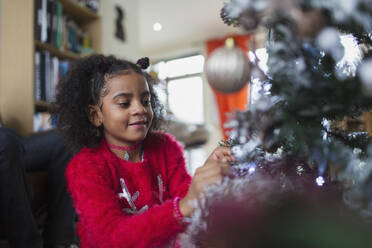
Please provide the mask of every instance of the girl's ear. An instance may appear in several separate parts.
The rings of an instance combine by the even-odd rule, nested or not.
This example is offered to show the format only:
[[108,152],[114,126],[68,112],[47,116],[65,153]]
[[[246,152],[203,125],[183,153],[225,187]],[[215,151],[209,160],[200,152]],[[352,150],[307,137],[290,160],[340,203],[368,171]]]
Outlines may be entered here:
[[97,127],[101,126],[103,122],[103,118],[102,113],[99,107],[100,106],[94,105],[89,105],[88,109],[88,113],[89,119],[92,124]]

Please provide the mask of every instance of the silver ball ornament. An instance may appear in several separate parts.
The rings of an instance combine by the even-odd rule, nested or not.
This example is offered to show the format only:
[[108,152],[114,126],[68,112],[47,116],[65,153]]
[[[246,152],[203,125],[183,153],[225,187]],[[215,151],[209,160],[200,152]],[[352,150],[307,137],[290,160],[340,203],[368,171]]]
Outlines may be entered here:
[[238,91],[241,89],[249,82],[251,74],[251,67],[247,57],[240,48],[232,47],[228,47],[224,46],[213,51],[209,58],[207,59],[205,67],[205,71],[209,84],[215,89],[223,93],[233,93]]

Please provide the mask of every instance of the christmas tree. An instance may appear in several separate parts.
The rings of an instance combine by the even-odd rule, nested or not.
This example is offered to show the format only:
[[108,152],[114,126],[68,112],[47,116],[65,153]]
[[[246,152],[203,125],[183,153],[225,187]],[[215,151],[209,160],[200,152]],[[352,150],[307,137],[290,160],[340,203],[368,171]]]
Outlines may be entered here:
[[[372,216],[372,146],[367,132],[351,132],[337,128],[336,123],[346,117],[356,117],[372,108],[372,0],[232,0],[222,7],[221,16],[225,23],[252,32],[261,26],[267,28],[268,73],[260,76],[261,84],[269,86],[269,92],[262,91],[260,99],[245,111],[235,113],[229,124],[232,129],[229,140],[223,144],[230,146],[237,161],[233,166],[238,178],[226,180],[220,185],[209,189],[201,201],[189,227],[190,242],[197,247],[247,247],[245,242],[253,241],[250,247],[372,247],[372,241],[368,236],[368,223]],[[344,57],[345,50],[340,39],[341,35],[350,36],[361,53],[358,60],[344,63],[339,61]],[[342,229],[345,225],[351,229],[346,236],[342,236]],[[281,241],[282,245],[274,246],[273,237]],[[260,70],[254,62],[249,70]],[[321,233],[313,232],[321,225]],[[311,232],[313,236],[302,236]]]

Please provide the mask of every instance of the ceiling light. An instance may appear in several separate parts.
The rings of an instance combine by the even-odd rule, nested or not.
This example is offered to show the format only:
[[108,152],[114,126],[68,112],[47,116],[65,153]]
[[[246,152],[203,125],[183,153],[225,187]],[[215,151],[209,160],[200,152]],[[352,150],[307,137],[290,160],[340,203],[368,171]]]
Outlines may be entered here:
[[156,31],[161,31],[162,27],[162,25],[161,24],[157,22],[158,23],[154,23],[153,26],[153,30]]

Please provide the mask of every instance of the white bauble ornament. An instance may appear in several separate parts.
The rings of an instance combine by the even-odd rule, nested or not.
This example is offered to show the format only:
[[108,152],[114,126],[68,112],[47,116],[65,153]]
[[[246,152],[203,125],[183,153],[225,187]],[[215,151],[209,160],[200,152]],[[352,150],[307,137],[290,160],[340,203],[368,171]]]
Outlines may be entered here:
[[205,71],[209,84],[214,88],[219,91],[223,93],[233,93],[238,91],[241,89],[249,82],[251,73],[251,68],[250,63],[245,55],[241,49],[234,47],[228,47],[224,46],[213,51],[209,58],[207,59],[205,67]]

